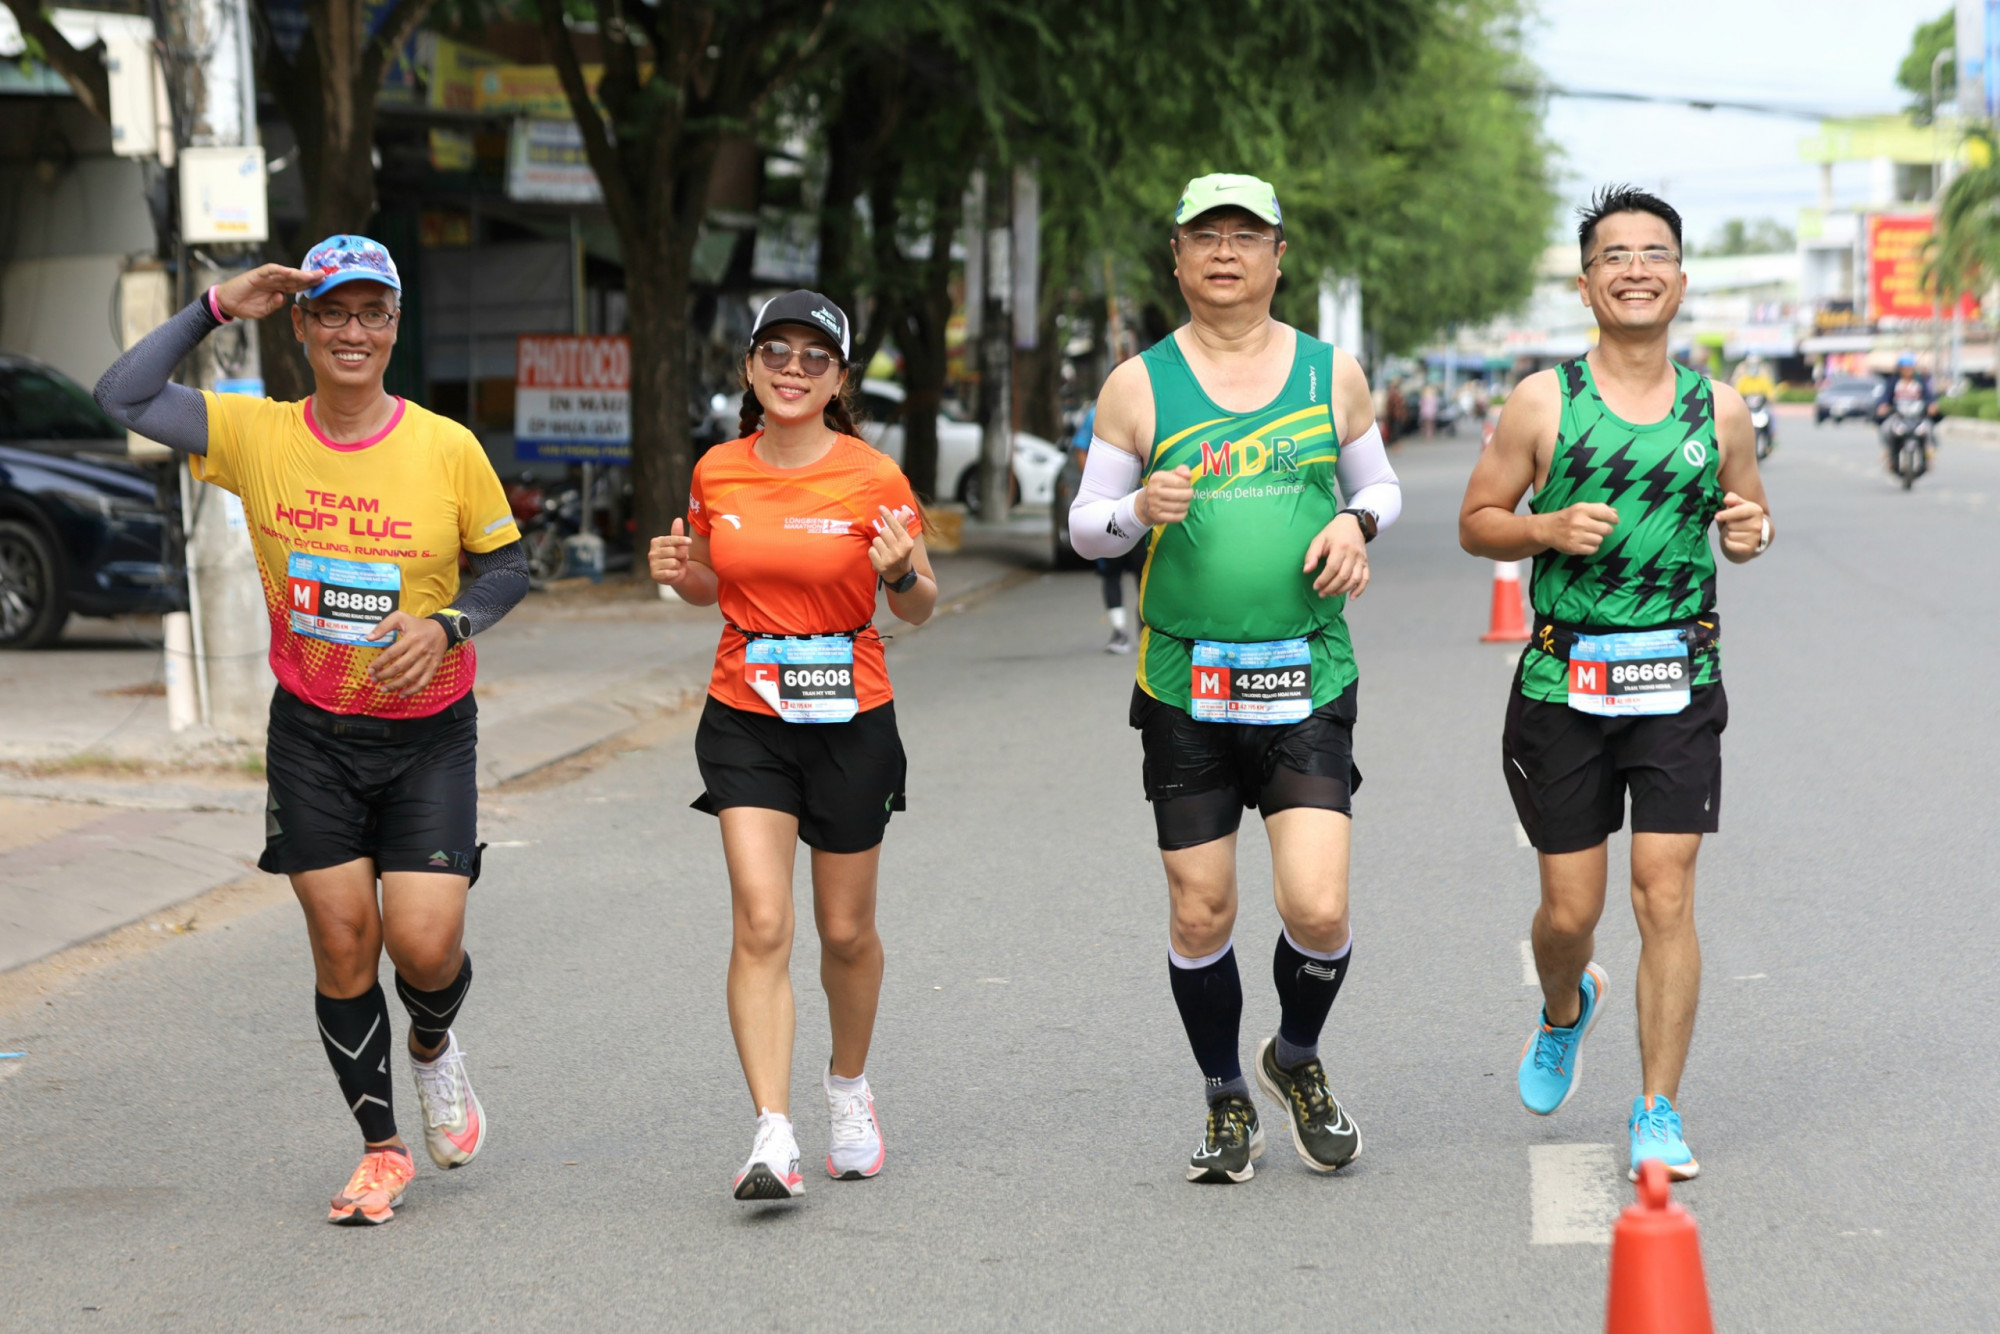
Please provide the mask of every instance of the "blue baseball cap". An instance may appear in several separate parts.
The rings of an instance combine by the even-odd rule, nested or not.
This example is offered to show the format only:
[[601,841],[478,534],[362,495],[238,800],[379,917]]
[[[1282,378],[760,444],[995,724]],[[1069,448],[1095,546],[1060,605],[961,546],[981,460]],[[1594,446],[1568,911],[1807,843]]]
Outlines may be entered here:
[[300,294],[298,299],[316,298],[347,281],[364,280],[380,283],[400,293],[402,288],[396,266],[387,249],[371,238],[350,234],[335,234],[313,246],[307,253],[300,267],[305,270],[330,271],[318,285]]

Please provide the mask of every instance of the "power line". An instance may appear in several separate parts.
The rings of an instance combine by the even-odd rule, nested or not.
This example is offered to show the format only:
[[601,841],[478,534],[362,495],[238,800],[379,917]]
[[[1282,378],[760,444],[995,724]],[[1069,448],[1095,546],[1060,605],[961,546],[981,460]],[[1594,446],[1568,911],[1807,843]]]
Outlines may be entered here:
[[1840,111],[1812,108],[1793,104],[1720,98],[1705,98],[1612,90],[1575,88],[1552,84],[1508,84],[1508,91],[1527,97],[1559,97],[1573,99],[1681,106],[1704,111],[1726,110],[1817,122],[1830,119],[1842,119],[1874,113],[1854,110]]

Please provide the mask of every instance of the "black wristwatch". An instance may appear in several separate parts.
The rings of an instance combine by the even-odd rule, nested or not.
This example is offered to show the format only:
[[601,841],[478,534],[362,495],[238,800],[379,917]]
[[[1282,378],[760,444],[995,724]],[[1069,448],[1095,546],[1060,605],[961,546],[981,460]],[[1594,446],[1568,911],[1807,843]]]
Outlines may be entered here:
[[1341,514],[1351,515],[1355,517],[1364,537],[1364,543],[1371,543],[1377,535],[1379,521],[1377,515],[1369,510],[1357,507],[1341,510]]
[[456,647],[472,638],[473,628],[469,615],[459,610],[448,608],[431,615],[428,619],[437,623],[445,630],[447,637],[447,649]]
[[894,582],[884,581],[885,587],[891,592],[898,594],[905,594],[916,585],[918,574],[913,565],[904,575]]

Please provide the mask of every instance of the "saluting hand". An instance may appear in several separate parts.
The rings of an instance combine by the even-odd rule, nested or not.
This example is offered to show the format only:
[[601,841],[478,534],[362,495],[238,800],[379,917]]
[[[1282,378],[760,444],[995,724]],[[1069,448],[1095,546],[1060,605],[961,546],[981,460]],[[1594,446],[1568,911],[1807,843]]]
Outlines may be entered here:
[[369,677],[382,689],[405,698],[415,695],[428,686],[436,673],[447,648],[447,636],[444,628],[435,621],[417,618],[402,610],[389,614],[368,633],[368,640],[378,640],[393,632],[398,638],[369,665]]
[[870,545],[869,558],[874,570],[885,583],[894,583],[909,572],[916,541],[908,532],[907,525],[914,512],[907,506],[892,511],[884,506],[878,506],[880,517],[871,524],[876,534]]
[[1370,576],[1364,536],[1359,521],[1354,515],[1340,514],[1314,537],[1306,554],[1304,571],[1309,574],[1324,560],[1324,567],[1314,581],[1315,592],[1322,598],[1343,595],[1358,598],[1367,586]]
[[693,539],[684,533],[684,521],[678,518],[672,521],[670,534],[656,537],[650,543],[648,555],[649,572],[656,583],[667,586],[677,585],[686,577],[689,568],[690,550]]
[[1725,494],[1724,508],[1715,515],[1715,522],[1721,531],[1722,545],[1727,554],[1746,558],[1755,554],[1755,549],[1762,539],[1765,512],[1761,506],[1744,498],[1732,491]]
[[276,264],[267,264],[230,278],[216,288],[217,302],[226,316],[238,319],[260,319],[282,309],[293,295],[318,285],[334,269],[302,270]]
[[1582,502],[1541,517],[1548,546],[1565,554],[1578,555],[1594,555],[1619,524],[1619,514],[1612,506],[1594,502]]
[[1135,515],[1149,527],[1180,522],[1186,519],[1194,494],[1191,468],[1182,466],[1171,470],[1156,471],[1149,475],[1135,502]]

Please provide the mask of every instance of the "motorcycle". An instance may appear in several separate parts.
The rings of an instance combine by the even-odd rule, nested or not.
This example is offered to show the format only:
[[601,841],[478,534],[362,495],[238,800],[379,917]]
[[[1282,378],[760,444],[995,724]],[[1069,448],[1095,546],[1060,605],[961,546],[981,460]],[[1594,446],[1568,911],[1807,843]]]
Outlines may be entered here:
[[1900,479],[1903,489],[1910,490],[1915,480],[1927,471],[1933,430],[1933,425],[1922,403],[1899,404],[1884,419],[1880,432],[1885,448],[1889,451],[1892,469]]
[[568,558],[564,540],[582,530],[582,500],[580,488],[566,482],[552,489],[530,476],[524,476],[507,487],[508,500],[527,554],[532,585],[539,586],[561,579],[568,570]]
[[1750,413],[1755,436],[1755,457],[1760,462],[1767,458],[1774,448],[1771,405],[1766,395],[1753,393],[1745,396],[1745,404]]

